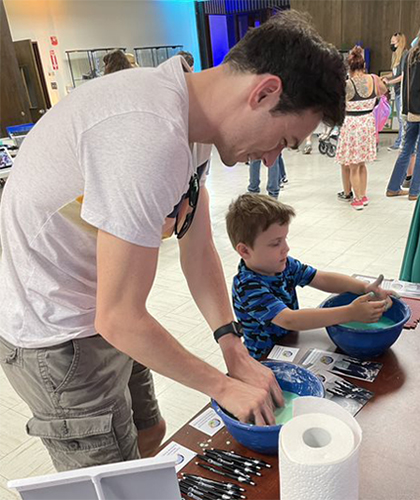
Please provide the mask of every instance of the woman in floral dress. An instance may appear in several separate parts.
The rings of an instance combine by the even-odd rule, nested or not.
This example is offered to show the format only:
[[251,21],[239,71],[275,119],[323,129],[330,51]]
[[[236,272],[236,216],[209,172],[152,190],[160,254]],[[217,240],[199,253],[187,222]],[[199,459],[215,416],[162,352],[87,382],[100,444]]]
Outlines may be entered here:
[[[348,57],[349,75],[346,88],[346,117],[341,130],[337,147],[336,160],[342,167],[344,193],[342,198],[351,201],[351,206],[357,210],[361,210],[370,203],[367,194],[367,172],[366,163],[376,160],[375,120],[372,111],[376,104],[376,98],[386,93],[386,87],[377,76],[365,73],[365,64],[362,47],[355,46],[351,51]],[[351,185],[354,192],[354,199],[350,190],[345,192]]]

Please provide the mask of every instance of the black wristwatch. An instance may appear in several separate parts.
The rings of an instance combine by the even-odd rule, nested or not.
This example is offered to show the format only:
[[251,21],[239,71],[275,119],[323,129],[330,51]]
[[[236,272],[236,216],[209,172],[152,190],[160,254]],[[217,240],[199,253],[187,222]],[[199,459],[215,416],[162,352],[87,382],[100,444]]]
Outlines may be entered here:
[[219,341],[220,338],[227,334],[231,334],[231,333],[239,337],[243,337],[243,329],[241,324],[237,322],[233,321],[231,322],[218,328],[214,333],[214,338],[216,342],[220,342]]

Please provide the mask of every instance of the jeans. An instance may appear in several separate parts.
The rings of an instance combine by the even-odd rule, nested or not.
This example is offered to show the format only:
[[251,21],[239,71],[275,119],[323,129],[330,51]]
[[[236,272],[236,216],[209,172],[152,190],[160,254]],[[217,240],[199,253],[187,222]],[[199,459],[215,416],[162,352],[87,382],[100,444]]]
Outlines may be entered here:
[[418,196],[420,193],[420,136],[420,122],[407,122],[404,141],[403,148],[396,162],[388,185],[387,190],[395,192],[400,190],[403,181],[404,181],[411,157],[415,149],[417,142],[417,152],[412,179],[410,186],[409,194],[413,196]]
[[394,146],[396,147],[400,147],[402,142],[404,129],[404,125],[402,117],[401,100],[401,94],[395,94],[395,105],[397,113],[397,116],[399,124],[399,130],[397,139],[395,141]]
[[[283,177],[285,177],[285,171],[284,164],[281,154],[272,166],[268,168],[267,185],[266,189],[269,195],[277,199],[280,191],[280,184]],[[249,168],[250,175],[249,179],[248,192],[255,193],[260,193],[260,178],[261,160],[253,160],[250,164],[250,170]]]

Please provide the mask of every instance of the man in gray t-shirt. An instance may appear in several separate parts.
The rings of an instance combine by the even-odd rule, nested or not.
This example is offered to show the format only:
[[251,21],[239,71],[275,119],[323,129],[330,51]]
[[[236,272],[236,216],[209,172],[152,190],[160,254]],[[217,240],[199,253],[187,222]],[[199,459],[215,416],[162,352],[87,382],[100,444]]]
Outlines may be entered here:
[[[27,427],[29,434],[42,437],[58,470],[119,461],[153,454],[166,429],[158,409],[149,368],[212,397],[241,420],[263,425],[274,422],[273,408],[282,404],[282,396],[272,372],[250,357],[242,343],[229,300],[219,256],[213,242],[204,170],[213,143],[226,166],[259,158],[269,167],[285,147],[296,148],[323,120],[330,125],[341,124],[344,114],[344,68],[339,53],[320,38],[301,15],[291,11],[272,18],[261,27],[249,32],[227,56],[224,64],[197,74],[190,73],[179,56],[155,68],[128,69],[85,83],[51,109],[36,125],[23,143],[2,199],[0,221],[2,256],[0,267],[0,351],[2,365],[12,385],[30,407],[34,415]],[[173,229],[179,238],[182,269],[193,297],[219,343],[229,371],[230,378],[188,352],[147,310],[146,301],[154,280],[163,229],[167,236]]]

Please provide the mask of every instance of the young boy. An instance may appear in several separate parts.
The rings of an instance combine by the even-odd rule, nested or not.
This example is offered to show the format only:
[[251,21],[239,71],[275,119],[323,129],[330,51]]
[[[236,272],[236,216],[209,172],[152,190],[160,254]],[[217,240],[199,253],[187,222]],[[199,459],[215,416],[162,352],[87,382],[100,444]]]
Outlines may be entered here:
[[[390,293],[380,288],[383,276],[370,285],[345,275],[317,270],[289,256],[289,248],[287,238],[290,222],[295,213],[292,207],[283,204],[266,195],[244,194],[230,204],[226,218],[228,235],[234,248],[241,257],[238,274],[233,279],[233,304],[238,319],[243,325],[245,344],[252,356],[257,359],[268,352],[287,332],[313,329],[353,321],[359,321],[367,323],[378,321],[390,304]],[[308,285],[323,291],[333,293],[351,292],[361,295],[349,305],[328,309],[299,309],[296,289],[298,285],[303,287]]]

